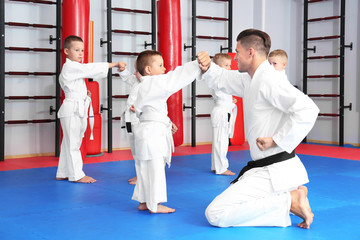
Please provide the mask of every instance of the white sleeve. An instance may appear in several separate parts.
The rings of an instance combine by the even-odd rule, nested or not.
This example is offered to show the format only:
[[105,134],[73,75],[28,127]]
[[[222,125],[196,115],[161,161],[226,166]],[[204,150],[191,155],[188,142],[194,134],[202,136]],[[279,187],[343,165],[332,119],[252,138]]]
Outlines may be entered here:
[[137,84],[138,80],[137,77],[133,74],[131,74],[127,69],[123,70],[125,71],[119,72],[120,80],[126,83],[131,86],[133,86],[136,82]]
[[263,85],[260,89],[261,96],[265,98],[274,107],[287,114],[288,118],[273,136],[273,139],[278,146],[288,152],[292,152],[296,147],[306,136],[312,128],[317,118],[319,111],[319,109],[313,101],[306,95],[294,87],[287,81],[283,81],[279,84],[272,84],[268,82]]
[[234,95],[239,97],[243,97],[245,89],[246,82],[251,80],[250,76],[246,73],[241,73],[235,70],[226,70],[213,63],[212,63],[207,71],[202,76],[205,80],[209,88],[213,89],[216,91],[221,91],[226,93],[230,95]]
[[64,71],[62,71],[63,78],[69,81],[74,80],[86,78],[103,78],[107,76],[109,67],[109,64],[105,62],[103,63],[85,63],[87,64],[76,63],[72,62],[71,64],[66,64],[66,67],[64,64]]

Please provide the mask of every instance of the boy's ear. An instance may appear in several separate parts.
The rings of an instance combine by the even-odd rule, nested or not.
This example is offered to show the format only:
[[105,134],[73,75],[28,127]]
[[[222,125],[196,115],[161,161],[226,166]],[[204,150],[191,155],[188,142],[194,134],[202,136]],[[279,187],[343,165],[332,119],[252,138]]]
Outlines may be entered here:
[[64,48],[64,51],[65,55],[68,55],[69,49],[68,48]]
[[150,66],[146,66],[144,70],[145,70],[146,75],[151,75],[151,67]]

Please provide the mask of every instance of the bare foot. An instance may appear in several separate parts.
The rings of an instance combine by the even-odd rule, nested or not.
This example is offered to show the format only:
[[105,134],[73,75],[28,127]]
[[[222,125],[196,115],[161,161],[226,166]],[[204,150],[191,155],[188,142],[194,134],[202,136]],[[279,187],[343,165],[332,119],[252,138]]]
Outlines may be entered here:
[[160,204],[158,204],[157,212],[154,212],[150,211],[150,213],[171,213],[175,212],[175,209],[170,208]]
[[137,181],[137,177],[136,176],[128,180],[128,183],[131,185],[135,185]]
[[235,173],[229,170],[226,170],[226,171],[218,175],[224,175],[231,176],[235,175]]
[[307,200],[307,189],[304,185],[302,187],[290,192],[291,196],[291,207],[290,211],[297,216],[298,216],[304,220],[303,222],[298,224],[299,227],[309,229],[313,221],[313,215],[311,211],[309,210],[310,206]]
[[147,210],[148,210],[147,205],[146,207],[146,203],[139,203],[138,210],[142,211]]
[[[308,209],[311,213],[314,218],[314,214],[312,213],[308,198],[308,197],[306,197],[306,204]],[[308,190],[306,186],[299,186],[298,189],[303,189],[305,191],[306,195],[307,196],[308,192]]]
[[87,176],[84,176],[84,177],[74,182],[79,183],[93,183],[97,181],[91,177]]
[[56,180],[62,181],[63,180],[68,180],[68,178],[56,178]]

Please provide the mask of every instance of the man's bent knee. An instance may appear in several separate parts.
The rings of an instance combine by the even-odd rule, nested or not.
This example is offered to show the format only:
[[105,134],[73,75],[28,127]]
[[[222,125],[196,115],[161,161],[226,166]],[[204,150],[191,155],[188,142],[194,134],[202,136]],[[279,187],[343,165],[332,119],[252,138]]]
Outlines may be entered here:
[[205,215],[209,223],[213,226],[220,227],[225,227],[221,225],[221,221],[224,216],[224,211],[217,209],[214,208],[212,203],[207,208],[205,212]]

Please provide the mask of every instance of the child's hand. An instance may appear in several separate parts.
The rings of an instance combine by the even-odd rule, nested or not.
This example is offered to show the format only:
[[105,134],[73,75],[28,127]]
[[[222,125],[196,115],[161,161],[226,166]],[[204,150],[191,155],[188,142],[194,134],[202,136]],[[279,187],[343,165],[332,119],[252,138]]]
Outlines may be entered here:
[[175,134],[178,129],[176,125],[173,123],[172,124],[172,130],[171,128],[172,134]]
[[87,92],[87,96],[91,97],[91,93],[88,89]]
[[134,112],[135,112],[135,108],[133,104],[130,108],[131,111]]
[[140,79],[142,76],[137,70],[134,74],[140,83]]
[[125,70],[126,68],[126,63],[124,62],[118,62],[118,70],[121,72]]
[[263,151],[273,147],[277,145],[276,144],[273,139],[272,137],[259,137],[256,139],[256,143],[257,145],[261,152],[262,151]]
[[235,105],[237,103],[237,99],[235,98],[234,97],[232,101]]
[[200,69],[204,72],[206,72],[210,66],[211,62],[211,59],[207,52],[204,51],[197,54],[198,63],[200,64]]

